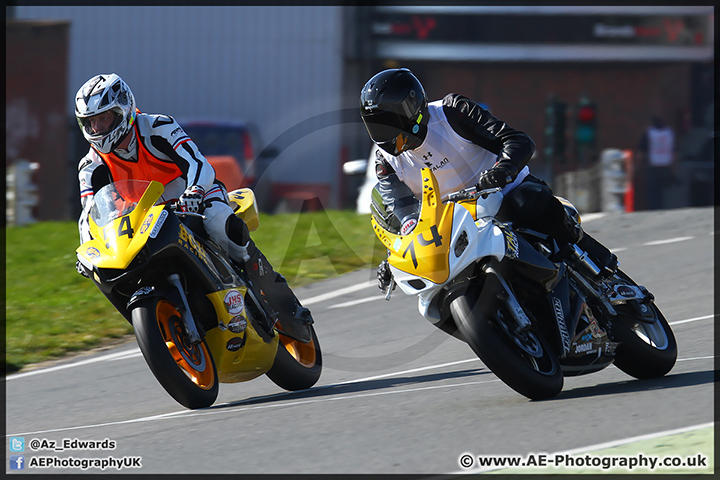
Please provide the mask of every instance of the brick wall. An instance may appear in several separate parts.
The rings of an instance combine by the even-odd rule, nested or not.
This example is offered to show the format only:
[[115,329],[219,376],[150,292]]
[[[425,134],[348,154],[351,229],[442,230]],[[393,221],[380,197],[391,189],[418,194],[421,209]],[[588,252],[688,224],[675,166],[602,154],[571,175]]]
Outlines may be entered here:
[[56,220],[69,218],[67,201],[71,187],[67,167],[67,125],[72,112],[66,112],[67,98],[68,40],[69,22],[40,22],[6,21],[6,167],[18,159],[39,163],[40,167],[32,179],[39,189],[41,208],[36,208],[36,219],[41,220]]

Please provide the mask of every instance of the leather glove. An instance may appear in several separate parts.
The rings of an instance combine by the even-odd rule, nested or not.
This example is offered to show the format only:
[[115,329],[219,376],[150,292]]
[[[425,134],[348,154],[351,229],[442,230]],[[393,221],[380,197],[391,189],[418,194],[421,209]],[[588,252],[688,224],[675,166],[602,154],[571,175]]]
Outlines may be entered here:
[[512,182],[517,176],[518,172],[518,168],[508,161],[503,161],[497,163],[490,169],[482,173],[477,185],[478,190],[482,190],[497,187],[501,188]]
[[196,185],[188,187],[178,200],[178,206],[181,212],[201,213],[203,206],[203,198],[205,193],[203,187]]
[[[393,277],[387,260],[383,260],[379,265],[377,269],[378,286],[382,293],[386,293],[392,281]],[[393,284],[393,290],[397,287]]]

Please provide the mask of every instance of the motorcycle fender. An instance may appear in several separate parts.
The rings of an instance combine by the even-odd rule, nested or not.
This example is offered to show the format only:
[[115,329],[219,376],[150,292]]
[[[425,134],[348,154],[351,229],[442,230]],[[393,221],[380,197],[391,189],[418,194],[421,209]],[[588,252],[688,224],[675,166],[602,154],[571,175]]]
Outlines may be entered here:
[[175,304],[180,305],[182,304],[182,300],[179,294],[175,288],[166,287],[144,286],[133,293],[133,294],[128,302],[126,307],[128,311],[130,311],[142,302],[155,297],[160,297],[167,298]]

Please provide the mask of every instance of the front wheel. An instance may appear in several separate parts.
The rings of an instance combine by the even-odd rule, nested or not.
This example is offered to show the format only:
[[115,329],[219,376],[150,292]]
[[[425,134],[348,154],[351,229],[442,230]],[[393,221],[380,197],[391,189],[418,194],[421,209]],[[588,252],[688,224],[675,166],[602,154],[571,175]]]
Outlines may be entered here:
[[315,385],[321,375],[322,367],[322,356],[319,342],[312,324],[310,328],[312,338],[309,343],[303,343],[287,336],[280,332],[278,350],[273,365],[266,375],[276,384],[283,389],[294,391],[308,389]]
[[198,344],[191,344],[186,333],[177,309],[169,300],[155,296],[132,310],[132,317],[135,335],[142,353],[149,367],[160,384],[177,402],[190,409],[207,407],[213,404],[217,398],[219,386],[217,372],[213,359],[204,340]]
[[[674,366],[677,356],[677,342],[669,325],[657,306],[652,302],[645,306],[650,309],[651,316],[647,318],[641,317],[631,305],[614,305],[618,315],[613,319],[610,331],[614,341],[619,342],[614,363],[619,369],[632,376],[639,379],[657,378],[666,375]],[[616,275],[621,278],[623,283],[635,286],[635,282],[619,270]]]
[[554,397],[562,390],[563,384],[562,370],[556,357],[541,333],[531,328],[520,333],[511,333],[500,326],[503,322],[507,325],[510,314],[505,303],[496,297],[498,290],[487,283],[478,297],[469,293],[456,298],[450,305],[451,313],[461,332],[472,349],[489,369],[505,383],[519,393],[533,400],[540,400]]

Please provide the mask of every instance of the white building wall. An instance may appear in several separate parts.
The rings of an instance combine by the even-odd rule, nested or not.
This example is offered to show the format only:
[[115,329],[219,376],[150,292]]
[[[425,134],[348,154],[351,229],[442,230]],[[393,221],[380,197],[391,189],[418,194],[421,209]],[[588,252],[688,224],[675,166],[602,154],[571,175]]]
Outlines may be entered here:
[[[276,6],[201,7],[195,6],[152,7],[18,6],[14,9],[16,19],[61,19],[71,21],[69,70],[68,115],[72,115],[74,94],[86,80],[98,73],[116,72],[130,85],[141,111],[149,113],[167,113],[179,119],[196,118],[251,121],[257,125],[264,146],[302,121],[319,114],[327,114],[341,109],[342,49],[342,7]],[[335,183],[338,177],[341,138],[339,126],[309,135],[293,144],[274,161],[268,172],[273,181],[292,182]]]

